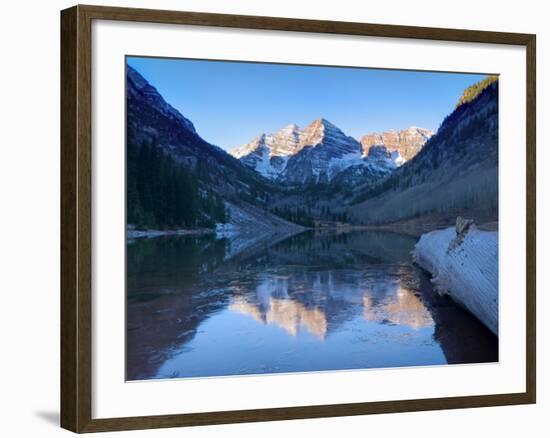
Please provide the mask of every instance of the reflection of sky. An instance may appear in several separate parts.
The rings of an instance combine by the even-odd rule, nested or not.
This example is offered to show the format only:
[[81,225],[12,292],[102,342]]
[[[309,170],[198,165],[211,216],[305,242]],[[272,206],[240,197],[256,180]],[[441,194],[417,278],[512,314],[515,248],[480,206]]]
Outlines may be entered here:
[[[433,291],[428,280],[410,264],[410,253],[416,239],[392,233],[374,232],[355,232],[347,234],[305,232],[282,241],[263,240],[235,256],[227,258],[229,244],[212,236],[191,237],[187,236],[140,240],[128,246],[127,370],[128,380],[283,372],[313,371],[458,363],[478,363],[498,360],[498,340],[469,314],[453,306]],[[195,269],[210,262],[207,274],[200,276]]]
[[446,363],[442,350],[434,338],[434,323],[428,311],[414,292],[389,273],[384,281],[380,276],[368,277],[357,271],[325,271],[321,272],[298,272],[294,275],[263,275],[257,283],[248,285],[248,290],[240,287],[227,308],[201,324],[194,339],[185,346],[183,355],[177,353],[162,365],[157,377],[176,377],[323,370],[420,365]]

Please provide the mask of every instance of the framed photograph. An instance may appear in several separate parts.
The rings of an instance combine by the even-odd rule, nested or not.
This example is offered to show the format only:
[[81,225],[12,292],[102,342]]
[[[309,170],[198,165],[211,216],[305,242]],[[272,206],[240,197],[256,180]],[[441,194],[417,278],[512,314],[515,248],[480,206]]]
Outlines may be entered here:
[[61,426],[76,433],[535,403],[535,35],[510,33],[88,6],[76,6],[61,12]]

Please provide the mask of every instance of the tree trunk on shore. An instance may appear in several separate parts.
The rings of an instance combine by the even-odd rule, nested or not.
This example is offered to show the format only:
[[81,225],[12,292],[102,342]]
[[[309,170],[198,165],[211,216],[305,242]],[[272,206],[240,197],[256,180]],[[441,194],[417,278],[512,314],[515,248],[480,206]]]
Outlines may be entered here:
[[456,227],[423,234],[416,245],[412,255],[414,260],[417,264],[431,273],[433,277],[432,282],[439,292],[450,295],[452,299],[466,308],[498,337],[498,232],[479,231],[472,222],[458,218]]

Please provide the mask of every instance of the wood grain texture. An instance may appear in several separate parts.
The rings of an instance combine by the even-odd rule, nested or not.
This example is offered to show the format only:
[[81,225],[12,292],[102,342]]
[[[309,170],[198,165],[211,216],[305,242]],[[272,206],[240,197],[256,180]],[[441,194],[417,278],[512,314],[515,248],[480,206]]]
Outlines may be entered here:
[[173,11],[94,6],[79,6],[82,11],[95,19],[104,19],[108,20],[176,24],[252,29],[339,34],[401,38],[454,41],[501,44],[526,45],[529,41],[532,35],[528,34],[440,28],[346,22],[255,16]]
[[[535,286],[535,210],[535,144],[536,128],[535,73],[536,41],[534,35],[526,34],[403,26],[266,17],[89,6],[76,6],[61,12],[61,427],[77,432],[88,432],[295,419],[489,406],[534,403],[536,391],[535,311],[536,307]],[[316,406],[123,418],[92,419],[92,235],[91,211],[92,207],[91,86],[91,24],[93,20],[110,20],[320,33],[516,45],[525,46],[527,50],[527,245],[527,389],[524,393]]]
[[78,349],[77,341],[78,337],[76,295],[76,280],[77,270],[74,262],[77,256],[76,241],[76,195],[77,191],[76,182],[76,132],[77,128],[76,105],[77,88],[76,83],[76,62],[77,54],[76,45],[77,41],[76,8],[72,8],[64,13],[61,18],[61,99],[60,103],[62,119],[61,126],[61,227],[60,231],[61,239],[60,253],[61,259],[61,340],[60,348],[61,362],[61,426],[73,430],[77,429],[76,416],[76,407],[78,403],[78,383],[76,353]]
[[473,228],[458,238],[455,227],[433,231],[422,235],[416,244],[412,254],[414,262],[431,273],[433,286],[441,293],[447,294],[454,300],[466,308],[497,336],[499,327],[498,281],[499,277],[498,262],[498,232],[481,231]]

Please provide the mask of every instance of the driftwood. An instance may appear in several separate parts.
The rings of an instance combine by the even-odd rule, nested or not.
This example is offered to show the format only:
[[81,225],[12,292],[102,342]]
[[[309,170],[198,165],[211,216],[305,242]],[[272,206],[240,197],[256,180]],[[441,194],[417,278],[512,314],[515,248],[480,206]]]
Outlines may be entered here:
[[455,227],[423,234],[413,250],[413,260],[421,267],[431,273],[433,277],[432,282],[437,290],[441,293],[448,294],[454,300],[466,308],[498,337],[498,232],[479,231],[471,220],[465,220],[459,217]]

